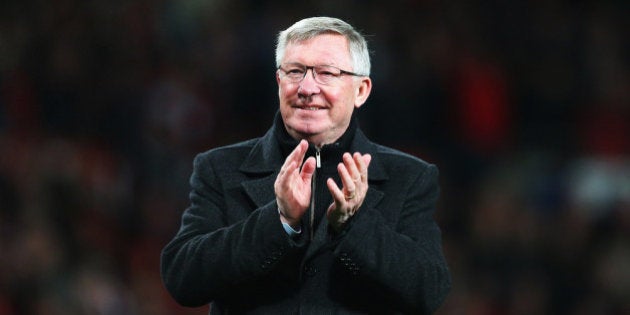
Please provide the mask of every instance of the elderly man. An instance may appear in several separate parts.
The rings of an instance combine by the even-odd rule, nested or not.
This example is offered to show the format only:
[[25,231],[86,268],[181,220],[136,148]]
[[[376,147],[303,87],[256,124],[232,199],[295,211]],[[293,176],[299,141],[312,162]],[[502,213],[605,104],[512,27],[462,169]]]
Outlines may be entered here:
[[178,302],[187,306],[200,306],[211,302],[210,314],[386,314],[399,313],[428,314],[434,312],[443,301],[450,288],[450,277],[442,251],[440,230],[433,218],[438,192],[436,167],[410,155],[370,142],[358,127],[354,112],[365,103],[371,91],[370,60],[365,39],[347,23],[335,18],[317,17],[301,20],[279,34],[276,53],[279,111],[271,128],[263,137],[208,151],[196,156],[191,182],[190,205],[183,215],[180,231],[162,252],[162,274],[165,285]]

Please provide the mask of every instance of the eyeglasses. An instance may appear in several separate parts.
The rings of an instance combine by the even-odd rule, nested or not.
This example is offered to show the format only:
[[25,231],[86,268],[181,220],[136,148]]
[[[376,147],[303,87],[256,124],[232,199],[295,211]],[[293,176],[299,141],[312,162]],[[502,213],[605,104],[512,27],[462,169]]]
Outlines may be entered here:
[[343,75],[358,76],[365,76],[363,75],[343,70],[333,66],[325,65],[307,66],[297,63],[288,63],[282,65],[279,67],[281,78],[286,80],[291,83],[299,83],[304,79],[309,69],[311,69],[314,80],[318,83],[324,85],[331,85],[336,83]]

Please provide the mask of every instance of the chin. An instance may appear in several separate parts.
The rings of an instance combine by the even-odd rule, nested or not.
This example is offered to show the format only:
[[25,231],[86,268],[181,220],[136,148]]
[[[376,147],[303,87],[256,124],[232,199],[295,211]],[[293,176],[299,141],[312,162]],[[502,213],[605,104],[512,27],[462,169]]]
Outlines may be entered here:
[[308,139],[306,140],[314,139],[320,137],[324,133],[323,129],[319,127],[309,123],[301,123],[297,124],[293,123],[288,123],[290,124],[286,124],[287,130],[288,129],[290,134],[293,134],[293,136],[297,136],[301,139]]
[[294,116],[288,120],[287,125],[296,131],[301,133],[310,134],[315,134],[323,132],[327,123],[318,119],[307,118],[299,117]]
[[323,135],[323,131],[311,128],[293,128],[293,130],[304,138],[312,138],[320,136],[322,133]]

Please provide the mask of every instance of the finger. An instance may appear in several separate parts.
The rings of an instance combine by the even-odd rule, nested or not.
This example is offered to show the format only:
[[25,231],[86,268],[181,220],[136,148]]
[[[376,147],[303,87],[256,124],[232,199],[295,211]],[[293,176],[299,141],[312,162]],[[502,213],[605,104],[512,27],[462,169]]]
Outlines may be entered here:
[[296,153],[293,157],[293,161],[298,165],[301,165],[306,153],[308,149],[308,142],[305,140],[301,140],[300,142],[294,151]]
[[292,161],[291,161],[287,158],[283,164],[281,168],[278,176],[280,176],[287,172],[286,171],[286,170],[289,166]]
[[342,190],[340,189],[332,178],[329,178],[326,183],[329,190],[332,196],[337,207],[341,206],[345,200],[345,196]]
[[342,181],[343,189],[346,192],[350,195],[354,194],[356,189],[356,184],[346,168],[345,164],[339,162],[338,167],[338,172]]
[[361,180],[362,183],[367,183],[367,181],[368,167],[371,161],[371,155],[368,154],[362,155],[358,153],[355,153],[353,157],[358,166]]
[[363,156],[364,162],[366,167],[366,171],[371,161],[372,157],[370,154],[366,154],[364,155]]
[[353,180],[357,181],[356,180],[360,179],[360,174],[356,163],[354,159],[349,153],[345,153],[343,156],[343,161],[352,179]]
[[304,163],[302,167],[300,175],[304,182],[305,181],[310,182],[311,179],[314,173],[316,164],[316,161],[314,157],[309,157]]
[[287,165],[292,162],[294,162],[298,165],[300,165],[301,164],[308,147],[308,142],[304,140],[302,140],[287,157],[284,162],[283,167]]
[[288,174],[290,174],[291,170],[295,169],[295,164],[292,162],[287,165],[284,165],[276,178],[274,185],[274,189],[277,196],[283,196],[285,192],[289,190],[290,184],[290,180]]
[[286,188],[289,186],[291,173],[292,174],[297,168],[295,162],[290,162],[286,167],[282,167],[285,169],[278,175],[278,180],[280,184],[281,187]]

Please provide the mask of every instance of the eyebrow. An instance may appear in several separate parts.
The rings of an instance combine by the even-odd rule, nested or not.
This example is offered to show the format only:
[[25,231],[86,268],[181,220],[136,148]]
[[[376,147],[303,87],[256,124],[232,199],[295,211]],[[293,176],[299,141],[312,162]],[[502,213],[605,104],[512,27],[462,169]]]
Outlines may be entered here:
[[282,65],[291,65],[308,67],[323,66],[327,66],[334,67],[340,69],[342,69],[338,66],[333,64],[322,64],[306,65],[302,63],[296,62],[286,62],[281,64]]

